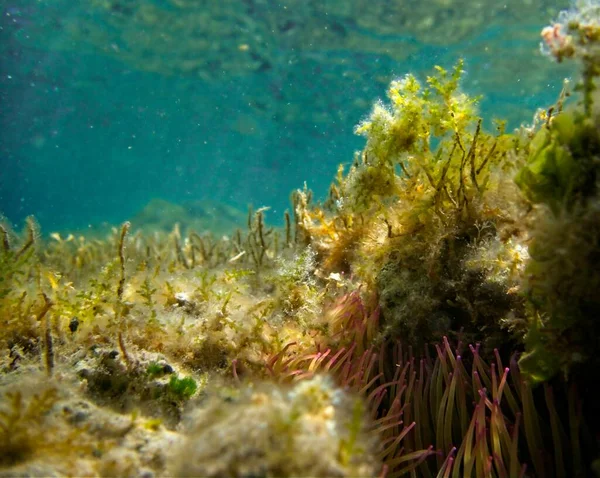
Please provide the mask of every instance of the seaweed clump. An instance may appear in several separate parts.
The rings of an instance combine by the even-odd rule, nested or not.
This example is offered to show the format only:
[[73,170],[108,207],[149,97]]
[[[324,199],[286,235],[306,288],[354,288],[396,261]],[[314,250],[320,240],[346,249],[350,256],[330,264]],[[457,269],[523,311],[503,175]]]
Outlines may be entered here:
[[521,368],[535,381],[547,381],[560,371],[566,375],[575,374],[583,384],[595,382],[598,378],[600,342],[600,328],[598,321],[600,310],[600,158],[600,105],[596,83],[600,73],[600,6],[595,2],[580,2],[572,9],[561,13],[557,21],[543,31],[543,50],[560,62],[569,58],[578,61],[581,68],[581,75],[575,88],[580,93],[578,105],[562,108],[562,100],[557,107],[545,114],[545,123],[532,140],[525,163],[516,178],[516,182],[532,205],[530,259],[526,265],[523,290],[529,305],[528,329],[525,338],[526,352],[520,360]]
[[510,336],[500,327],[503,319],[522,315],[521,298],[517,295],[519,271],[527,255],[522,243],[520,194],[512,179],[521,160],[516,153],[528,138],[506,133],[500,123],[495,134],[486,133],[476,111],[477,101],[460,91],[463,64],[461,60],[451,71],[438,67],[425,86],[412,74],[392,83],[387,94],[391,104],[377,103],[369,116],[355,131],[367,137],[367,145],[345,176],[341,169],[336,183],[331,188],[330,200],[324,209],[310,209],[298,200],[301,229],[319,255],[326,273],[350,272],[378,292],[386,335],[401,338],[417,346],[440,339],[449,332],[462,330],[468,341],[485,340],[495,345],[510,343]]

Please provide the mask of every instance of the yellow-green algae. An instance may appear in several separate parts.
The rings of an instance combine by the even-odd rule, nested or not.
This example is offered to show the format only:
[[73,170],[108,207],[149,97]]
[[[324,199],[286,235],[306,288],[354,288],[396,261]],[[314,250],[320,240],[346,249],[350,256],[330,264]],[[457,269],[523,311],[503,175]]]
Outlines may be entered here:
[[597,407],[585,398],[597,378],[598,246],[598,116],[596,109],[598,15],[584,2],[562,27],[543,33],[550,52],[559,59],[576,58],[582,60],[581,103],[563,108],[563,100],[537,117],[543,121],[513,133],[485,131],[477,114],[477,101],[460,90],[462,62],[449,71],[439,67],[423,82],[411,75],[390,84],[388,104],[378,103],[357,129],[368,141],[347,172],[341,167],[325,204],[314,204],[308,188],[294,192],[283,230],[268,227],[268,209],[249,210],[246,226],[221,239],[176,226],[170,233],[143,234],[125,223],[102,240],[55,233],[42,240],[33,218],[19,235],[3,221],[0,230],[0,367],[0,475],[191,476],[557,476],[589,476],[597,455]]

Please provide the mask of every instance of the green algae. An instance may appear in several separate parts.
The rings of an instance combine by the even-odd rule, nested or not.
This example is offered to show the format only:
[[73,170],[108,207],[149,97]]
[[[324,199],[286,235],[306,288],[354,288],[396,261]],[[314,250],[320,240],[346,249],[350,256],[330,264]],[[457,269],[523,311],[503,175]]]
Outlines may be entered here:
[[168,383],[168,392],[178,399],[183,400],[188,399],[194,395],[198,389],[198,385],[194,379],[190,377],[186,377],[180,378],[174,375],[172,375]]

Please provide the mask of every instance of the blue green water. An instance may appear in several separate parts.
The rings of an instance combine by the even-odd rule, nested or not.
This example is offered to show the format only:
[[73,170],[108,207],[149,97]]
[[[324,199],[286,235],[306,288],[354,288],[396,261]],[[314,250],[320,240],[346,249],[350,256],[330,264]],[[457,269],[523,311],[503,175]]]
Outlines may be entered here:
[[[33,213],[45,232],[126,221],[157,197],[180,205],[205,200],[245,209],[248,204],[273,206],[268,218],[277,222],[288,206],[290,190],[307,185],[323,197],[339,163],[350,163],[363,142],[352,130],[378,98],[383,98],[388,81],[410,71],[424,76],[435,64],[450,67],[459,56],[466,59],[465,92],[484,95],[480,108],[484,117],[508,118],[511,129],[530,120],[535,109],[554,102],[566,72],[539,54],[539,31],[566,2],[542,2],[521,13],[526,2],[512,2],[472,28],[458,29],[458,23],[469,17],[468,2],[432,1],[432,28],[409,29],[423,18],[417,2],[371,2],[391,11],[378,16],[390,23],[378,25],[359,1],[296,2],[282,2],[231,0],[223,3],[202,1],[108,2],[93,0],[78,2],[2,1],[0,27],[0,212],[16,225]],[[444,29],[437,24],[436,7],[448,21]]]

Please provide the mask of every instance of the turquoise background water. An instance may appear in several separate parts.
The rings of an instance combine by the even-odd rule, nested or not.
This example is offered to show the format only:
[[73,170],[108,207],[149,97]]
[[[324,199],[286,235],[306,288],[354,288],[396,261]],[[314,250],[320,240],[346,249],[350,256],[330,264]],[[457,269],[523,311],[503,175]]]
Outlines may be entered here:
[[[510,128],[531,120],[535,108],[553,103],[568,71],[539,54],[539,31],[566,2],[545,2],[521,14],[518,10],[527,2],[516,2],[474,27],[453,35],[452,25],[470,14],[451,2],[431,2],[431,8],[445,8],[446,31],[432,20],[431,38],[424,27],[416,33],[407,29],[419,20],[413,2],[394,2],[405,26],[374,26],[356,21],[356,12],[336,11],[335,1],[321,2],[319,8],[296,11],[287,18],[280,2],[228,2],[227,16],[211,2],[145,2],[151,7],[143,13],[131,13],[144,2],[1,2],[0,70],[0,211],[16,225],[33,213],[46,231],[81,228],[105,222],[118,223],[131,218],[156,197],[181,205],[205,199],[245,209],[248,204],[273,206],[267,218],[276,223],[289,205],[289,193],[306,182],[319,196],[324,195],[339,163],[349,163],[364,141],[353,134],[353,127],[368,113],[372,103],[383,96],[389,80],[410,71],[424,76],[436,63],[450,68],[459,56],[466,58],[465,92],[485,95],[480,108],[486,117],[508,118]],[[322,16],[325,3],[333,13]],[[321,23],[329,36],[320,38]]]

